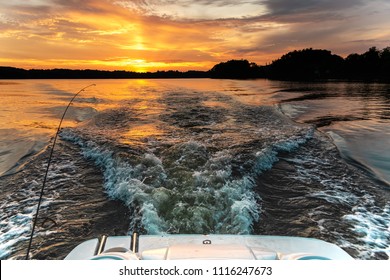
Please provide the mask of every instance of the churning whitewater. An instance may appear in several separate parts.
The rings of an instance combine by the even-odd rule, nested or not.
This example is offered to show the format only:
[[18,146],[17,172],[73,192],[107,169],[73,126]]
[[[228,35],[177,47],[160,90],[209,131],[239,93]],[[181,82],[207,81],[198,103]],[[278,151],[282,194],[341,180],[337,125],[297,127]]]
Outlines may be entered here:
[[[291,151],[312,137],[313,131],[311,126],[295,124],[271,107],[254,107],[240,104],[232,99],[217,93],[207,94],[189,92],[167,93],[157,100],[141,101],[132,101],[120,108],[103,112],[82,127],[64,130],[61,135],[62,139],[78,144],[85,158],[93,161],[104,173],[104,187],[110,198],[121,200],[133,211],[130,229],[144,230],[148,234],[173,233],[218,233],[251,234],[253,223],[258,221],[261,213],[261,198],[254,191],[254,185],[259,174],[271,168],[279,152]],[[159,112],[145,110],[144,107],[159,108]],[[130,132],[134,130],[140,131],[140,134]],[[208,106],[208,102],[214,102],[212,106]],[[124,149],[124,145],[128,145],[129,149]],[[145,102],[142,106],[138,102]],[[147,135],[143,136],[145,130]]]

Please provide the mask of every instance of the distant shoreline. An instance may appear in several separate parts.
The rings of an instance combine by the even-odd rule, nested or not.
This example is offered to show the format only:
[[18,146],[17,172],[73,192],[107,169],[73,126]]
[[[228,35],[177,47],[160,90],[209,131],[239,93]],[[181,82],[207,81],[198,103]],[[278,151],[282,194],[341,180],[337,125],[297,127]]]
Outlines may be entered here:
[[176,71],[166,71],[148,72],[144,73],[140,72],[120,71],[116,70],[112,71],[100,70],[94,70],[50,69],[40,70],[42,69],[34,69],[28,70],[20,68],[0,66],[0,80],[35,80],[44,79],[53,80],[57,79],[61,80],[70,79],[80,80],[87,79],[108,80],[109,79],[142,79],[224,79],[247,80],[265,79],[285,81],[308,82],[352,82],[375,83],[390,83],[390,77],[383,78],[379,77],[375,78],[376,77],[354,77],[348,78],[344,77],[320,78],[313,79],[295,78],[291,79],[287,78],[267,77],[267,75],[251,76],[246,77],[242,76],[235,77],[233,76],[226,76],[221,75],[216,77],[209,71],[188,71],[184,72]]
[[316,49],[306,49],[290,52],[275,60],[270,64],[264,66],[260,66],[255,63],[243,59],[239,60],[232,60],[217,64],[208,71],[199,71],[191,70],[184,72],[176,70],[149,72],[135,72],[120,70],[109,71],[107,70],[94,70],[88,69],[82,70],[60,69],[26,69],[4,66],[0,66],[0,79],[171,79],[194,78],[237,79],[242,80],[264,78],[274,80],[299,81],[328,81],[330,80],[339,81],[381,82],[390,83],[390,47],[380,50],[373,47],[363,54],[352,54],[345,58],[345,59],[326,50]]
[[170,70],[169,71],[143,72],[135,72],[119,70],[110,71],[106,70],[95,70],[87,69],[83,70],[61,69],[32,69],[28,70],[20,68],[0,66],[0,79],[147,79],[170,78],[209,78],[208,72],[204,71],[190,71],[182,72]]

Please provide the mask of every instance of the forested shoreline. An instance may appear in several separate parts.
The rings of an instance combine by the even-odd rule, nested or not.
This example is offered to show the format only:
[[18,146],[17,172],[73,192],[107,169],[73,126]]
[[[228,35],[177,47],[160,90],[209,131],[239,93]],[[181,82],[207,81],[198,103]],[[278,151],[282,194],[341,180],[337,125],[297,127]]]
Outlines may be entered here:
[[266,65],[260,66],[245,59],[231,60],[217,64],[208,71],[189,71],[183,72],[175,70],[150,72],[136,72],[120,70],[111,71],[86,69],[82,70],[60,69],[24,69],[4,66],[0,66],[0,79],[127,79],[166,78],[211,78],[234,79],[250,79],[263,78],[285,80],[318,80],[337,79],[348,80],[381,81],[390,82],[390,46],[381,50],[373,47],[361,54],[351,54],[344,58],[336,54],[332,54],[330,50],[314,49],[310,48],[301,50],[296,50],[288,53]]

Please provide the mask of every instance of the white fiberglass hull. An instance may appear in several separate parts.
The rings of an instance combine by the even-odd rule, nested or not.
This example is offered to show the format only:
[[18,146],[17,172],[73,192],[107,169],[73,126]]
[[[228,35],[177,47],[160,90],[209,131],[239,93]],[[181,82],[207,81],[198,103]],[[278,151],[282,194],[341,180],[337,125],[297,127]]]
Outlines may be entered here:
[[242,235],[191,235],[180,234],[176,235],[163,235],[121,236],[104,237],[104,240],[94,239],[83,242],[71,251],[64,260],[112,259],[145,260],[186,260],[190,259],[211,260],[237,259],[244,260],[285,260],[289,259],[302,260],[352,260],[353,258],[338,246],[318,239],[298,237]]

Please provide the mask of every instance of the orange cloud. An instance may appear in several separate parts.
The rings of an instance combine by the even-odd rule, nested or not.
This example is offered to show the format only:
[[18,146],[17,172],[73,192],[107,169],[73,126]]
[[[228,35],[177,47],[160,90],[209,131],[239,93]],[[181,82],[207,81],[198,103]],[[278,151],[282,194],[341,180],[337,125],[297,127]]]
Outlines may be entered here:
[[[379,0],[384,6],[379,9],[368,1],[355,1],[349,0],[342,2],[334,0],[324,1],[296,1],[278,0],[268,1],[248,0],[244,1],[222,0],[202,0],[194,2],[187,0],[130,0],[43,0],[29,1],[15,0],[0,6],[0,64],[26,68],[61,68],[123,69],[136,71],[175,70],[207,70],[220,61],[244,58],[262,64],[270,62],[289,50],[310,47],[326,48],[341,54],[366,50],[368,46],[375,45],[380,48],[389,45],[388,16],[390,7]],[[370,14],[375,12],[375,21]]]

